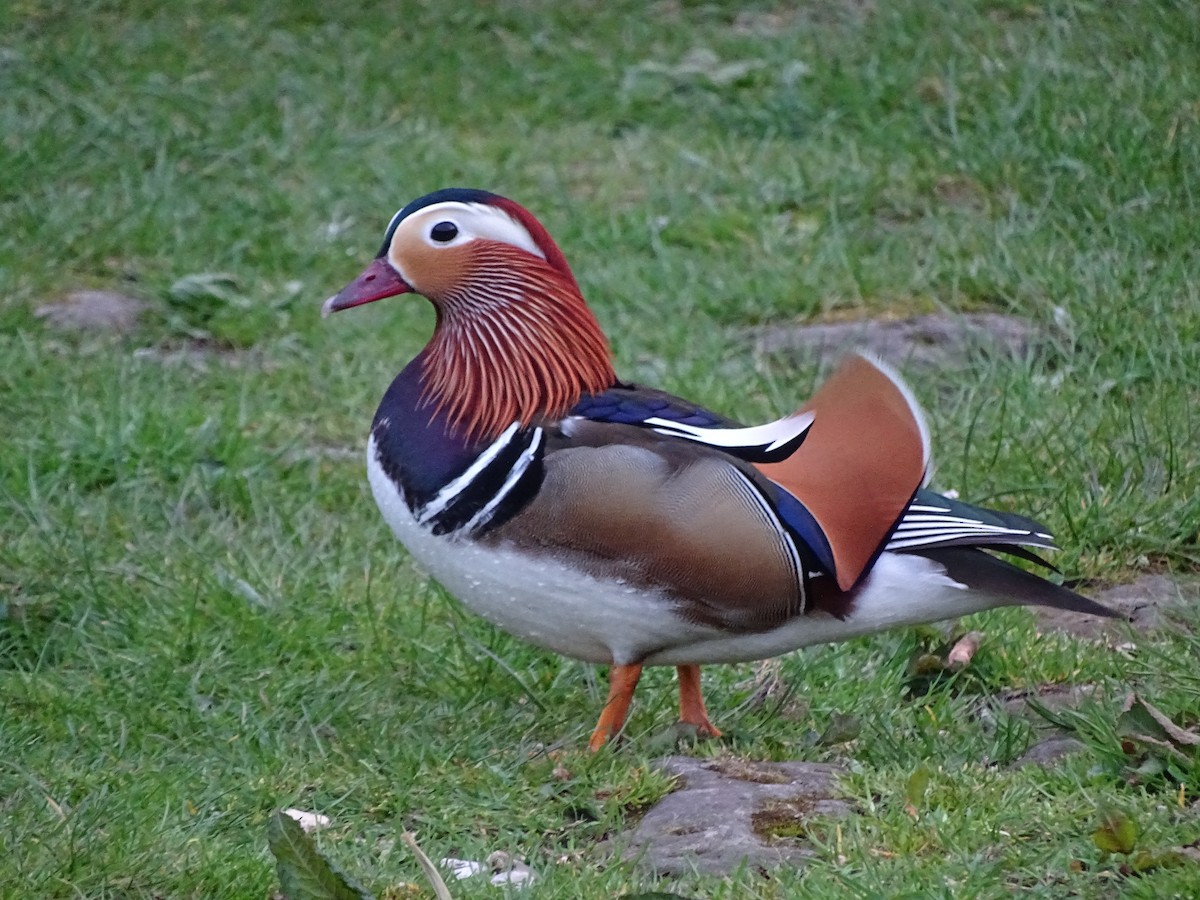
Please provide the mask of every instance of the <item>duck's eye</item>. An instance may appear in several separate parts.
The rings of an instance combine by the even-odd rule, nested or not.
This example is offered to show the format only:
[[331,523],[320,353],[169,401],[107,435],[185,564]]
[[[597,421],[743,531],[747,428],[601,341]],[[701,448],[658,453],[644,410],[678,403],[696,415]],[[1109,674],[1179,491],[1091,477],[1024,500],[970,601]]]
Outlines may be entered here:
[[430,233],[431,239],[437,242],[444,243],[450,242],[458,235],[459,231],[458,227],[452,222],[448,221],[443,221],[436,224],[431,228]]

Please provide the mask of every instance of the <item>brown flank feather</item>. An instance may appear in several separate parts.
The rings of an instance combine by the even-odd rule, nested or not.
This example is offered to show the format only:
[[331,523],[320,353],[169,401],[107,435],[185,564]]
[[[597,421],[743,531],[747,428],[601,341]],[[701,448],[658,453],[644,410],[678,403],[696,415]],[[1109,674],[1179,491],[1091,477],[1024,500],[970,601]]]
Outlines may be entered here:
[[865,357],[851,356],[841,365],[802,409],[816,413],[813,424],[802,446],[785,461],[755,466],[766,476],[781,485],[801,501],[817,521],[830,543],[839,588],[850,591],[867,571],[922,482],[925,472],[925,444],[921,426],[907,397],[890,377]]

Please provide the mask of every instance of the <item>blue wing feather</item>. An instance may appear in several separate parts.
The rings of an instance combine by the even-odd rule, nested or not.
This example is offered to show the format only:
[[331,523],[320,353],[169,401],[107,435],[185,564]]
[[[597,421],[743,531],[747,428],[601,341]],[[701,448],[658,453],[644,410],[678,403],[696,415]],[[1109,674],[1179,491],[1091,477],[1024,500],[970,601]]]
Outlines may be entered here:
[[716,413],[665,392],[630,384],[620,384],[601,393],[584,396],[569,414],[594,421],[630,425],[644,425],[648,419],[663,419],[697,427],[728,428],[742,427],[739,424]]
[[777,514],[794,538],[799,539],[810,552],[824,573],[831,575],[835,573],[835,566],[832,550],[823,531],[806,507],[788,491],[776,485],[777,489],[773,506]]

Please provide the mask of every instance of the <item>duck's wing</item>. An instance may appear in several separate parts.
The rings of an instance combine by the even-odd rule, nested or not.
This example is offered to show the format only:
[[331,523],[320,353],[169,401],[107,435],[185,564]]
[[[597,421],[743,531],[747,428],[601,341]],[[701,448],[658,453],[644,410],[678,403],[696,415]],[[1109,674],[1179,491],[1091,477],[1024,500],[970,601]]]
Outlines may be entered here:
[[861,354],[845,359],[809,402],[792,415],[762,426],[744,427],[666,393],[624,386],[610,391],[577,410],[588,421],[619,422],[653,430],[659,434],[700,444],[752,463],[779,491],[773,502],[776,513],[813,551],[825,571],[834,576],[840,590],[848,590],[858,583],[882,550],[927,475],[930,458],[928,429],[916,400],[897,374],[879,360]]
[[[783,521],[775,504],[777,490],[748,463],[706,445],[663,435],[647,428],[580,419],[548,432],[541,464],[542,478],[536,494],[511,518],[480,537],[487,542],[508,546],[525,556],[548,558],[580,573],[579,592],[598,591],[597,584],[626,586],[631,596],[658,598],[682,620],[738,632],[767,630],[804,611],[806,571],[820,566]],[[640,623],[631,620],[627,627],[636,630]]]

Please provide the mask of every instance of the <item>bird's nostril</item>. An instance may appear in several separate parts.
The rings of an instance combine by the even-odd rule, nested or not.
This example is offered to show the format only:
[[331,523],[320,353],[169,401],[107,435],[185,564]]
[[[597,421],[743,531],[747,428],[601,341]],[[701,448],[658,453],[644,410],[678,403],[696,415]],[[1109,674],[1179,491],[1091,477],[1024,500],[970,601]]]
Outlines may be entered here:
[[375,280],[377,276],[374,274],[370,274],[363,280],[366,282],[371,282]]

